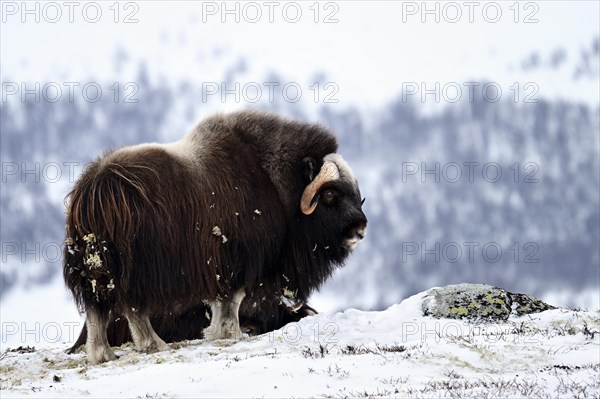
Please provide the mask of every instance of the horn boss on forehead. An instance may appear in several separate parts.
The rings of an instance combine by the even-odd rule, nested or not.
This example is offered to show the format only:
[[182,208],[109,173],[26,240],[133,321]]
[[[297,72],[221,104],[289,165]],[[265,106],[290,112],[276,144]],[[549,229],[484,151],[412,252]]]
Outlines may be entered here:
[[[149,352],[166,349],[166,343],[154,332],[151,322],[166,313],[178,317],[206,305],[210,310],[210,324],[202,333],[206,339],[241,338],[240,318],[247,319],[243,312],[252,312],[252,321],[269,318],[278,311],[277,304],[301,304],[341,265],[365,234],[367,220],[361,208],[360,195],[350,169],[338,154],[336,136],[320,125],[291,120],[262,112],[244,111],[207,118],[179,141],[167,144],[147,144],[123,148],[107,153],[88,165],[69,195],[67,214],[63,272],[66,284],[86,318],[87,336],[86,348],[89,360],[96,363],[115,359],[105,331],[112,316],[121,315],[127,319],[136,349]],[[322,212],[315,212],[316,198],[325,183],[333,181],[352,184],[350,188],[336,193],[336,203]],[[323,161],[314,179],[308,183],[303,172],[305,158]]]
[[351,185],[354,191],[358,191],[358,186],[352,170],[344,159],[338,153],[332,153],[325,156],[323,160],[323,164],[318,174],[315,178],[305,189],[301,198],[300,205],[301,212],[307,215],[311,215],[317,207],[317,200],[316,196],[319,191],[326,183],[338,180],[342,180]]
[[301,211],[306,215],[312,214],[316,208],[317,204],[314,200],[315,197],[320,188],[327,182],[338,180],[340,176],[339,170],[336,164],[332,161],[326,160],[323,164],[318,174],[312,182],[307,186],[302,195],[300,203]]

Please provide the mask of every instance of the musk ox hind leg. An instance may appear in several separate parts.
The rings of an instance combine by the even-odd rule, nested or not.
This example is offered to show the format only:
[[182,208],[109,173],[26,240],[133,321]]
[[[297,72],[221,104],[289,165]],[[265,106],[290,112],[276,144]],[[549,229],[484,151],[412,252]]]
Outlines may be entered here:
[[136,350],[148,353],[152,353],[160,351],[164,351],[169,349],[168,345],[157,335],[152,326],[148,316],[132,311],[130,311],[125,314],[129,324],[131,335],[133,339]]
[[212,316],[210,326],[203,331],[204,336],[206,340],[227,339],[241,339],[242,337],[239,320],[239,309],[243,299],[246,295],[245,289],[241,288],[231,297],[223,299],[218,299],[210,303]]
[[86,351],[88,360],[94,364],[110,361],[116,359],[116,357],[108,342],[107,333],[107,328],[109,320],[109,316],[108,311],[103,311],[89,307],[86,311],[86,326],[87,330]]

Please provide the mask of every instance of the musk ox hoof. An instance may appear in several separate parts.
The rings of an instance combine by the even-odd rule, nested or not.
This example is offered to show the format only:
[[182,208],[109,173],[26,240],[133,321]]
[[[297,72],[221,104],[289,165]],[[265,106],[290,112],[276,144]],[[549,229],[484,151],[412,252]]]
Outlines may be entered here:
[[222,339],[232,339],[239,340],[243,338],[243,334],[239,326],[236,328],[232,328],[232,326],[222,326],[219,328],[212,326],[207,327],[203,332],[205,340],[212,341]]
[[148,354],[158,352],[170,350],[170,348],[163,340],[158,337],[157,337],[153,340],[145,343],[141,345],[136,348],[138,351],[148,353]]
[[114,352],[110,347],[106,346],[93,346],[95,347],[88,346],[86,350],[87,352],[87,358],[90,363],[94,364],[98,364],[114,360],[117,358]]
[[154,342],[150,348],[148,350],[153,352],[157,352],[170,350],[170,347],[161,339],[160,341]]

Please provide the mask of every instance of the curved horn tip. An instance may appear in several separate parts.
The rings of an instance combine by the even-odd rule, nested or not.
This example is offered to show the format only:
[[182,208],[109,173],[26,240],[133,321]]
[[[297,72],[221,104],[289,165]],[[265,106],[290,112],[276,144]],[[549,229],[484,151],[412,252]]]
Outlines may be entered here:
[[315,210],[317,206],[317,201],[315,201],[315,202],[309,205],[308,205],[304,203],[301,204],[301,210],[304,215],[311,215]]

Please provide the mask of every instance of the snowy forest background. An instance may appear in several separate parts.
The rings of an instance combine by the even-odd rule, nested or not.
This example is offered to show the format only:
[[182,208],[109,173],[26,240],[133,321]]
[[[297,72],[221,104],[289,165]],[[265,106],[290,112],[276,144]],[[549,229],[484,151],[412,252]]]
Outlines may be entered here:
[[[492,284],[514,291],[562,301],[561,305],[599,306],[597,295],[600,285],[600,193],[599,139],[600,111],[597,103],[539,96],[536,103],[515,102],[508,94],[495,103],[479,95],[430,110],[416,98],[400,91],[390,100],[369,109],[349,104],[342,107],[305,98],[295,104],[278,97],[273,101],[245,102],[238,104],[241,108],[260,108],[324,124],[338,133],[342,153],[356,172],[366,201],[364,210],[369,219],[369,233],[349,261],[323,289],[320,296],[329,309],[351,308],[382,309],[416,292],[450,283],[471,282]],[[110,91],[95,103],[64,97],[55,102],[15,97],[0,103],[1,156],[3,171],[0,198],[2,257],[0,280],[2,301],[17,292],[27,293],[53,281],[61,272],[60,256],[54,249],[64,240],[64,198],[72,185],[66,163],[74,163],[75,178],[86,163],[110,148],[146,142],[165,142],[178,139],[202,117],[225,107],[217,96],[203,102],[203,86],[193,79],[176,82],[154,71],[152,63],[135,61],[122,48],[113,54],[111,63],[116,77],[123,67],[134,71],[137,103],[115,102]],[[523,70],[566,71],[572,81],[598,87],[599,38],[594,35],[581,50],[558,49],[549,55],[534,52],[518,66]],[[495,161],[502,169],[502,179],[492,183],[481,177],[481,166],[475,168],[474,182],[469,182],[464,165],[462,178],[457,183],[427,175],[423,184],[420,173],[406,175],[408,164],[431,167],[438,161],[442,167],[451,163],[477,162],[481,165]],[[244,80],[245,71],[253,68],[253,59],[238,57],[222,70],[222,82],[231,87]],[[41,168],[54,162],[61,166],[62,177],[53,182],[54,171],[48,169],[49,176],[8,172],[7,167],[39,164]],[[438,260],[421,250],[411,255],[412,243],[423,244],[429,250],[455,242],[463,251],[457,262],[447,261],[456,257],[453,247]],[[288,82],[294,79],[275,66],[263,71],[264,82]],[[495,242],[502,250],[501,259],[495,260],[482,255],[482,245]],[[335,81],[335,77],[321,72],[307,85]],[[108,88],[114,80],[93,76],[88,79]],[[466,242],[478,243],[472,260],[468,258]],[[19,77],[3,75],[2,82],[19,81]],[[520,173],[515,176],[515,162]]]
[[[380,309],[429,287],[466,281],[495,284],[508,289],[542,296],[549,291],[579,292],[598,288],[599,243],[600,239],[598,139],[599,109],[576,103],[541,100],[536,104],[493,103],[479,97],[430,116],[419,115],[419,102],[404,100],[400,92],[397,99],[367,118],[354,109],[338,113],[326,105],[318,105],[316,119],[339,134],[342,153],[357,172],[366,201],[365,209],[369,219],[369,233],[346,267],[328,287],[349,306]],[[74,162],[73,171],[80,174],[83,165],[107,149],[125,145],[174,139],[186,132],[168,126],[174,119],[190,128],[195,122],[195,99],[202,90],[189,83],[176,88],[160,82],[151,83],[142,65],[138,74],[139,102],[134,104],[116,103],[109,97],[96,103],[69,102],[67,97],[56,103],[28,101],[1,105],[2,162],[42,166],[38,174],[5,174],[1,192],[2,232],[3,242],[19,243],[18,254],[5,244],[1,274],[3,297],[20,284],[32,289],[60,272],[61,263],[50,244],[63,241],[64,211],[63,198],[71,185],[66,162]],[[463,177],[454,184],[455,169],[448,169],[436,183],[434,175],[413,174],[408,162],[433,168],[435,163],[455,162],[462,166]],[[464,162],[496,162],[502,167],[502,179],[494,183],[494,169],[486,181],[476,166],[471,184]],[[257,107],[304,119],[313,118],[302,107],[283,102],[261,104]],[[444,254],[440,248],[439,261],[407,244],[424,243],[427,250],[435,249],[435,243],[457,243],[464,250],[458,262],[450,263],[459,255],[450,246]],[[503,251],[498,262],[492,249],[487,257],[480,250],[485,243],[497,243]],[[52,161],[61,166],[62,178],[54,183],[55,169],[42,169]],[[465,242],[478,242],[472,260],[467,257]],[[515,180],[514,162],[519,163],[520,173]],[[228,74],[234,86],[236,66]],[[523,168],[526,162],[534,162],[539,168]],[[36,254],[24,251],[36,248],[40,244]],[[519,254],[513,246],[516,242],[520,248]]]

